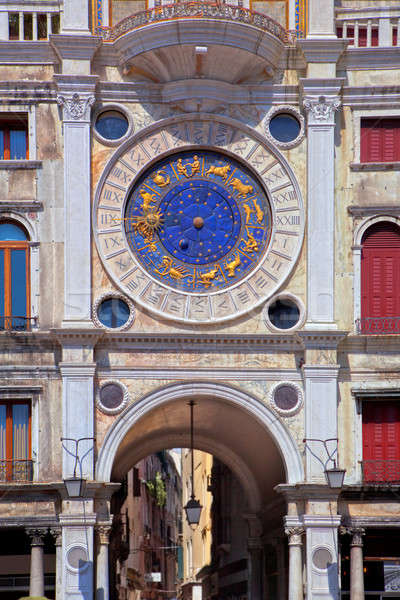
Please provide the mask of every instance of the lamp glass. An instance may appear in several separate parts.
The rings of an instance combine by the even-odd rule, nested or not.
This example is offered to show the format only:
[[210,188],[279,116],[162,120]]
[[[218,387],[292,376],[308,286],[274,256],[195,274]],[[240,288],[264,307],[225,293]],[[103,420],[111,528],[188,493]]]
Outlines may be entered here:
[[186,512],[187,521],[190,526],[196,526],[199,524],[202,507],[199,501],[192,497],[188,502],[184,508]]
[[81,478],[71,477],[73,478],[64,479],[64,482],[68,496],[72,498],[82,497],[84,493],[86,481]]
[[345,469],[340,469],[335,467],[335,468],[325,470],[325,474],[328,484],[330,488],[338,489],[343,486],[344,479],[346,471]]

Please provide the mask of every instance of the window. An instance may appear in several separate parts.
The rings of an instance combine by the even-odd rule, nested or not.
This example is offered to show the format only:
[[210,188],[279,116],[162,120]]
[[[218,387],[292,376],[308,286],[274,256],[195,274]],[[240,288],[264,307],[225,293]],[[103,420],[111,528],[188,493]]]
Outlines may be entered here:
[[362,239],[361,270],[361,333],[399,333],[400,316],[400,229],[396,224],[389,222],[379,222],[369,228],[365,233]]
[[400,161],[400,118],[361,118],[361,163],[380,162],[396,162]]
[[380,401],[367,401],[363,402],[362,419],[363,447],[363,481],[373,483],[400,482],[400,402],[396,400],[384,400]]
[[0,160],[24,160],[29,158],[28,147],[28,122],[27,115],[23,113],[4,113],[0,115]]
[[25,401],[8,401],[0,400],[0,481],[15,480],[24,481],[28,481],[32,480],[31,442],[31,415],[30,404]]
[[30,321],[29,304],[30,291],[29,286],[29,245],[27,235],[22,227],[12,222],[0,222],[0,330],[28,330]]

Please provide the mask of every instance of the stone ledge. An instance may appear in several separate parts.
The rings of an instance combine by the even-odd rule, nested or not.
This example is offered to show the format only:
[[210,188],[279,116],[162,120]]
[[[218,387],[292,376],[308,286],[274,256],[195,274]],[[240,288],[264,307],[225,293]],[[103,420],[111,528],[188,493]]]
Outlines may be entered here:
[[400,162],[394,162],[376,163],[370,162],[372,163],[350,163],[350,170],[355,172],[372,171],[400,171]]
[[0,169],[4,170],[25,169],[33,169],[42,168],[42,161],[32,160],[26,160],[23,159],[19,160],[0,160]]

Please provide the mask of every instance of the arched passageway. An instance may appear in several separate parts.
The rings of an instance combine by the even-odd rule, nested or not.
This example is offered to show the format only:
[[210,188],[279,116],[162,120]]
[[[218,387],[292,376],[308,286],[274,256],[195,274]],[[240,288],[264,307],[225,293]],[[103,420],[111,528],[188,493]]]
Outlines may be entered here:
[[109,430],[100,449],[97,467],[97,481],[120,481],[130,469],[144,457],[167,448],[190,447],[190,426],[188,404],[189,400],[195,400],[195,447],[211,454],[230,469],[238,481],[245,497],[244,512],[248,527],[249,577],[249,598],[261,598],[262,574],[264,559],[262,550],[265,539],[272,531],[283,531],[282,517],[287,513],[284,499],[274,491],[275,486],[282,483],[296,483],[304,480],[302,461],[296,444],[283,424],[267,406],[250,395],[228,385],[192,382],[187,384],[177,384],[161,388],[139,400],[125,411]]

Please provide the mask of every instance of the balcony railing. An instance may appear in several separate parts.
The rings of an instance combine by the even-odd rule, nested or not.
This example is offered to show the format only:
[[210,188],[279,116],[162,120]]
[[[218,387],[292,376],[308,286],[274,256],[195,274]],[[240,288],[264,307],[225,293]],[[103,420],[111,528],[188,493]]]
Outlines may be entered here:
[[373,460],[365,460],[361,461],[362,471],[362,477],[363,483],[368,483],[382,485],[390,483],[393,484],[400,484],[400,460],[390,459],[375,459]]
[[27,331],[31,330],[32,325],[36,324],[36,317],[12,316],[0,316],[0,331],[6,330],[19,331]]
[[33,461],[26,459],[0,459],[0,482],[16,481],[21,482],[28,482],[32,481],[33,477]]
[[378,335],[381,334],[400,334],[400,317],[392,316],[394,317],[379,317],[381,318],[369,317],[356,320],[356,330],[358,334]]
[[282,26],[269,16],[235,5],[222,3],[198,1],[192,2],[177,2],[173,4],[160,6],[128,16],[113,27],[98,27],[96,33],[106,41],[113,41],[130,31],[150,24],[168,20],[194,18],[201,18],[239,22],[254,26],[273,35],[286,44],[293,44],[296,36],[295,32],[287,32]]
[[[18,3],[13,10],[0,14],[0,28],[2,35],[2,39],[21,41],[44,41],[49,39],[49,35],[60,33],[60,10],[59,6],[44,5],[38,7],[34,12],[31,6],[28,8],[22,4],[19,7]],[[3,19],[8,22],[1,23]]]
[[400,46],[400,12],[398,6],[376,7],[371,3],[370,7],[360,8],[347,8],[339,7],[336,12],[336,29],[338,38],[344,38],[349,40],[349,48],[393,47]]

